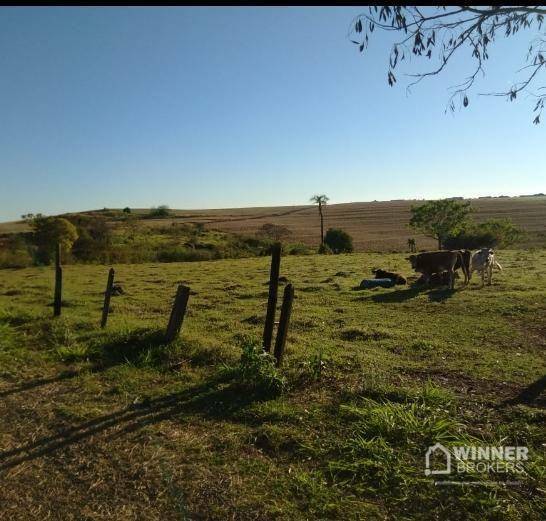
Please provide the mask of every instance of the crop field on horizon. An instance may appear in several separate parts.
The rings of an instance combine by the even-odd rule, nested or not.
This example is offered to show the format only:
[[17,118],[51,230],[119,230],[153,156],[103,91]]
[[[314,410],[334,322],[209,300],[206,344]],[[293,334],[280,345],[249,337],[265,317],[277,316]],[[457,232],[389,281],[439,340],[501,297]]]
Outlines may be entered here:
[[[457,511],[457,519],[542,520],[545,515],[544,427],[546,419],[544,390],[546,333],[546,250],[500,250],[497,254],[503,270],[494,272],[493,285],[481,287],[475,275],[467,288],[458,281],[455,289],[402,287],[361,290],[357,286],[377,266],[412,275],[404,254],[363,254],[283,256],[280,275],[296,287],[284,365],[278,370],[243,365],[241,355],[244,347],[260,344],[266,307],[270,259],[265,257],[185,263],[116,265],[116,281],[124,291],[113,298],[108,327],[99,329],[103,293],[109,265],[65,265],[62,317],[52,318],[53,267],[0,269],[0,519],[249,519],[442,519]],[[437,441],[447,444],[528,446],[530,458],[523,474],[473,474],[474,486],[435,486],[433,478],[424,474],[424,452]],[[180,338],[168,346],[162,340],[176,286],[181,283],[191,286],[190,299]]]
[[[416,237],[418,249],[429,249],[437,247],[435,241],[412,230],[408,226],[411,204],[420,204],[425,201],[392,201],[362,202],[328,205],[325,209],[325,227],[342,228],[353,237],[355,251],[390,252],[407,251],[407,238]],[[309,205],[301,206],[250,208],[207,210],[172,210],[173,217],[152,219],[138,219],[141,226],[155,228],[168,226],[172,223],[203,223],[207,229],[254,235],[266,222],[286,226],[291,232],[290,241],[300,242],[315,248],[320,243],[320,223],[316,206]],[[546,196],[518,197],[471,199],[475,217],[478,222],[493,218],[509,218],[517,226],[528,233],[519,246],[524,247],[546,247]],[[26,231],[30,228],[23,222],[0,223],[0,234]],[[134,216],[143,217],[150,209],[133,209]]]

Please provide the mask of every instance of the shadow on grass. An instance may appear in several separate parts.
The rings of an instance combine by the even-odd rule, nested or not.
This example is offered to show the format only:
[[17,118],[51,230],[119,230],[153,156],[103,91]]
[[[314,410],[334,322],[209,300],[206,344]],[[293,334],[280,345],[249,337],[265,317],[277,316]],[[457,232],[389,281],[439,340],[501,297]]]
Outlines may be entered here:
[[95,343],[84,351],[71,352],[67,351],[63,352],[63,360],[68,363],[77,362],[89,362],[92,366],[79,370],[66,370],[55,376],[44,378],[40,378],[23,382],[9,389],[0,390],[0,398],[73,378],[85,373],[96,373],[104,371],[114,366],[126,363],[131,363],[135,365],[159,365],[164,362],[169,346],[165,344],[163,331],[157,330],[139,329],[131,332],[113,334]]
[[523,404],[533,406],[546,407],[546,398],[544,395],[544,391],[546,388],[546,374],[523,389],[518,395],[511,399],[504,402],[503,405],[512,405]]
[[41,378],[28,381],[20,384],[9,389],[3,390],[0,391],[0,397],[4,397],[21,392],[33,389],[41,386],[50,384],[73,378],[80,375],[80,371],[72,371],[63,371],[58,375],[48,378]]
[[[428,292],[428,297],[431,302],[439,302],[444,301],[450,298],[455,294],[456,290],[447,288],[433,288],[432,290],[430,285],[415,285],[408,288],[359,297],[353,300],[360,301],[372,301],[378,303],[399,303],[407,301],[416,297],[420,294]],[[362,290],[362,288],[353,288],[354,291]]]
[[234,373],[223,372],[202,385],[196,386],[183,391],[147,400],[112,413],[98,417],[63,430],[51,436],[47,436],[13,449],[0,453],[0,471],[12,468],[26,461],[30,461],[62,449],[94,435],[112,430],[107,439],[113,439],[138,430],[146,426],[187,414],[195,414],[204,418],[233,420],[237,421],[237,413],[252,403],[272,399],[273,395],[259,391],[251,391],[241,388],[234,378]]
[[417,286],[404,289],[395,290],[390,292],[384,292],[376,294],[359,297],[354,300],[359,301],[371,301],[379,303],[398,303],[406,301],[416,297],[428,288],[424,286]]
[[88,358],[94,365],[94,369],[106,368],[125,363],[131,363],[137,365],[146,364],[156,365],[161,362],[164,354],[169,346],[165,341],[165,335],[163,330],[142,328],[138,329],[114,334],[94,344],[90,349],[88,354]]
[[455,294],[456,290],[448,288],[441,288],[432,290],[428,293],[428,297],[431,302],[439,302],[444,301],[450,298]]

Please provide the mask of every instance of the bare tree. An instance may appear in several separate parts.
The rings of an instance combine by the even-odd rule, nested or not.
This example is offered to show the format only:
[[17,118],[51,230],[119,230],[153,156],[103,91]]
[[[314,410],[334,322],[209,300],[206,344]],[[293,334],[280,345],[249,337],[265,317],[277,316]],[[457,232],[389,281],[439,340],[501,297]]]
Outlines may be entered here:
[[391,48],[387,77],[388,85],[393,86],[397,80],[393,72],[401,62],[414,56],[429,60],[438,60],[429,71],[408,74],[415,79],[408,85],[407,89],[428,77],[440,74],[448,65],[454,55],[469,50],[474,61],[472,72],[460,85],[453,86],[447,109],[454,111],[457,106],[467,107],[469,103],[469,92],[480,74],[485,76],[484,64],[489,58],[489,48],[497,36],[508,38],[523,30],[536,30],[538,35],[530,41],[524,65],[517,72],[522,75],[521,80],[514,83],[508,91],[482,93],[478,95],[502,96],[512,102],[522,93],[527,93],[533,100],[534,123],[539,124],[546,97],[546,85],[535,86],[546,69],[546,34],[541,32],[546,10],[546,6],[438,6],[434,7],[420,6],[370,6],[368,13],[358,14],[351,23],[348,37],[363,52],[367,47],[371,36],[375,29],[401,34]]
[[323,207],[328,203],[329,199],[326,195],[322,194],[323,195],[315,195],[311,197],[310,201],[318,205],[319,215],[320,215],[321,231],[321,246],[325,245],[324,244],[324,226]]

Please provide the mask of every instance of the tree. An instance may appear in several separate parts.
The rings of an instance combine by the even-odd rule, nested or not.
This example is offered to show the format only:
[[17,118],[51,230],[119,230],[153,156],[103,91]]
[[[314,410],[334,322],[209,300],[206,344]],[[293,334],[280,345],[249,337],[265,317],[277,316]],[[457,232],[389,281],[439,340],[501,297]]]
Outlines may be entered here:
[[74,243],[78,238],[77,228],[65,218],[51,217],[36,217],[32,222],[33,232],[33,240],[37,248],[37,259],[39,263],[49,264],[57,246],[59,243],[64,254],[68,253],[71,249]]
[[[414,57],[438,61],[429,71],[409,74],[414,80],[408,85],[408,89],[425,78],[437,75],[444,71],[455,56],[470,51],[474,63],[470,75],[459,85],[454,86],[447,107],[453,112],[457,106],[467,107],[469,103],[469,93],[479,75],[485,76],[485,63],[489,58],[489,48],[497,36],[508,38],[523,30],[540,31],[546,14],[546,6],[401,6],[369,6],[369,11],[356,16],[350,25],[348,37],[363,52],[367,47],[373,32],[377,29],[402,35],[394,42],[390,53],[387,80],[391,87],[397,82],[394,71],[405,60]],[[530,88],[535,85],[540,73],[546,71],[546,38],[543,34],[530,40],[524,66],[518,71],[519,79],[509,89],[496,92],[478,94],[504,97],[513,102],[520,93],[528,93],[534,100],[534,123],[539,124],[546,97],[546,85],[538,86],[534,93]]]
[[123,213],[130,214],[131,212],[131,211],[130,207],[126,207],[123,209]]
[[438,249],[442,249],[445,240],[451,235],[455,234],[466,225],[471,210],[469,201],[462,201],[454,199],[443,199],[441,200],[429,201],[419,206],[411,206],[411,213],[410,226],[430,237],[435,238],[438,242]]
[[292,233],[287,227],[270,223],[266,223],[262,225],[258,231],[258,235],[269,238],[271,240],[280,242],[284,239],[288,238]]
[[321,237],[321,246],[324,245],[324,226],[323,207],[328,203],[329,199],[326,195],[322,194],[323,195],[315,195],[311,197],[310,201],[318,205],[318,209],[320,217]]
[[324,239],[324,243],[329,247],[334,254],[345,253],[350,253],[354,251],[352,237],[346,232],[340,229],[329,228],[327,232]]

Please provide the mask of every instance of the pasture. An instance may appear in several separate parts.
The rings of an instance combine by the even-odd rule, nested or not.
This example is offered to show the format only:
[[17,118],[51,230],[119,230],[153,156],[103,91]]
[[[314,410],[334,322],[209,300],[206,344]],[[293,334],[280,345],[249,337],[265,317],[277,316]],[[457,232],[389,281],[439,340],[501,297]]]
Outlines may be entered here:
[[[268,291],[269,263],[268,257],[202,262],[114,266],[124,294],[112,297],[112,310],[106,330],[99,329],[107,265],[65,265],[62,317],[52,319],[53,268],[0,269],[0,519],[481,519],[545,519],[545,402],[543,390],[546,367],[546,250],[514,250],[497,252],[504,271],[494,273],[493,285],[480,288],[476,275],[466,289],[457,281],[455,290],[404,287],[357,290],[358,283],[376,266],[411,274],[405,255],[364,253],[334,256],[291,256],[282,258],[280,275],[294,284],[296,293],[284,364],[275,378],[282,383],[282,393],[242,386],[236,370],[244,343],[261,339]],[[435,442],[527,446],[531,455],[524,475],[510,475],[476,475],[477,486],[437,486],[424,473],[424,451]],[[178,283],[192,288],[181,337],[166,347],[161,338]]]

